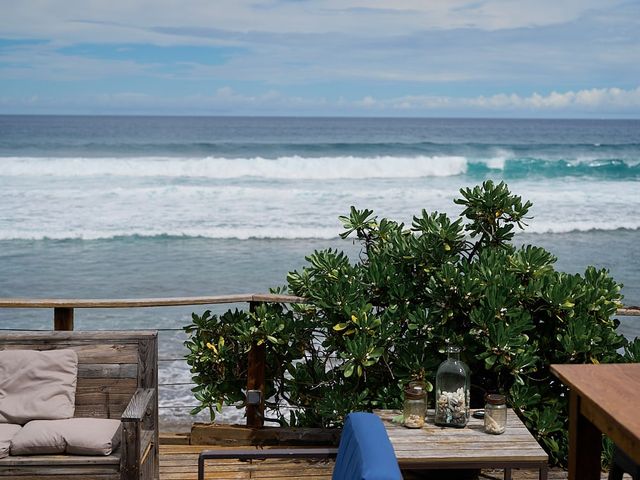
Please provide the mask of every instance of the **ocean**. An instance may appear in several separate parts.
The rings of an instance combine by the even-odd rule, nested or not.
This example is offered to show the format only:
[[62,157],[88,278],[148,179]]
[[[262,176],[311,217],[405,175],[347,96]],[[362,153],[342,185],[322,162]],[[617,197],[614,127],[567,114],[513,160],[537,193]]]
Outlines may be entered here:
[[[505,180],[513,193],[533,202],[527,229],[515,241],[543,246],[558,256],[557,269],[582,273],[588,264],[607,269],[624,287],[625,305],[640,305],[640,120],[566,120],[307,118],[40,116],[0,116],[0,297],[57,298],[123,298],[216,295],[267,291],[271,287],[284,285],[287,272],[303,265],[305,256],[317,248],[335,247],[355,256],[359,253],[351,241],[337,238],[342,229],[337,216],[347,214],[350,206],[373,209],[378,215],[408,222],[423,209],[457,215],[461,209],[452,203],[460,188],[474,186],[486,179]],[[181,334],[172,330],[188,323],[191,312],[205,310],[198,306],[123,310],[76,310],[76,329],[161,328],[161,383],[161,401],[164,419],[173,418],[194,402],[189,392],[189,374],[181,360]],[[0,310],[0,328],[51,328],[51,310]],[[640,334],[640,317],[622,319],[621,332],[631,339]],[[230,413],[225,418],[237,421],[239,414]]]

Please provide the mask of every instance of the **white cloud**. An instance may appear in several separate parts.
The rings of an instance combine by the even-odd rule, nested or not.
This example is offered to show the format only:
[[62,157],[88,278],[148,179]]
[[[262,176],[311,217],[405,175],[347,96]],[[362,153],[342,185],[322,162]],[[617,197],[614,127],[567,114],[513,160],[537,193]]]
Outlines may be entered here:
[[562,92],[552,92],[545,95],[534,93],[528,96],[504,93],[488,96],[466,97],[429,96],[407,96],[392,98],[378,98],[368,95],[357,100],[316,98],[286,95],[276,90],[271,90],[255,95],[247,95],[225,86],[208,95],[192,95],[180,97],[158,97],[143,93],[135,92],[67,97],[24,97],[19,99],[0,96],[0,106],[22,112],[40,113],[53,109],[67,108],[70,113],[80,113],[98,106],[106,112],[165,113],[169,112],[211,114],[312,114],[337,115],[343,114],[408,115],[476,115],[591,116],[604,116],[612,114],[640,116],[640,86],[634,89],[607,88]]
[[[545,95],[536,93],[526,96],[502,93],[489,96],[465,97],[419,96],[408,96],[386,99],[376,99],[370,96],[365,97],[368,107],[374,106],[381,110],[391,110],[395,109],[419,111],[438,110],[467,110],[493,112],[512,112],[529,113],[533,112],[602,113],[631,113],[640,114],[640,86],[634,89],[625,90],[618,88],[596,88],[577,91],[558,92],[554,91]],[[363,100],[356,103],[356,105],[365,104]]]

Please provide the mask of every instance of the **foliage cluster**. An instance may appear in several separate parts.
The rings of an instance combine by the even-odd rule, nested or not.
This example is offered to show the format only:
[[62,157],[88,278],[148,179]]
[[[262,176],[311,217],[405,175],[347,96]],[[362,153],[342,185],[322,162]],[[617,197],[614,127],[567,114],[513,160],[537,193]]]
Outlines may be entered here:
[[462,359],[470,366],[478,406],[484,392],[506,393],[508,401],[556,462],[562,463],[567,457],[567,391],[549,372],[550,363],[600,363],[640,361],[640,341],[629,343],[616,330],[619,322],[613,318],[622,298],[619,285],[605,271],[589,267],[582,276],[555,271],[555,256],[542,248],[529,245],[517,247],[512,244],[516,227],[524,229],[530,204],[510,192],[505,184],[486,181],[480,187],[462,189],[456,203],[462,207],[462,214],[454,220],[441,213],[423,211],[409,226],[352,207],[349,215],[340,218],[345,228],[342,238],[351,237],[362,246],[360,257],[354,263],[342,252],[330,249],[312,252],[305,267],[288,275],[288,287],[273,291],[306,297],[308,304],[262,305],[253,312],[229,311],[220,316],[194,313],[192,324],[184,328],[189,334],[187,359],[196,385],[193,392],[201,405],[195,411],[209,408],[212,414],[224,404],[241,404],[244,398],[247,353],[253,344],[265,344],[267,355],[267,405],[283,425],[336,427],[348,411],[401,407],[403,385],[412,380],[432,381],[448,341],[463,347]]

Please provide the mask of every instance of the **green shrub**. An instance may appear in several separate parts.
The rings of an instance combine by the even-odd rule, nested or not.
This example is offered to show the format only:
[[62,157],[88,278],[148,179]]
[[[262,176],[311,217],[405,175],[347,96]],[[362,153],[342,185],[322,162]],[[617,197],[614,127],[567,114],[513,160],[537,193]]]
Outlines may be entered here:
[[616,330],[619,322],[612,318],[621,302],[620,286],[605,271],[589,267],[583,275],[571,275],[554,270],[555,257],[544,249],[529,245],[517,248],[512,245],[515,227],[524,228],[530,204],[511,194],[505,184],[488,181],[481,186],[461,190],[462,197],[454,201],[464,209],[456,221],[444,214],[423,212],[409,226],[375,216],[372,211],[352,208],[349,215],[341,218],[345,228],[342,238],[353,237],[362,247],[359,258],[354,264],[344,253],[331,249],[312,252],[305,267],[288,275],[288,286],[273,293],[289,293],[307,298],[308,304],[262,305],[255,312],[229,311],[222,316],[193,314],[193,323],[185,328],[190,334],[188,360],[196,385],[194,392],[200,406],[193,413],[208,407],[213,418],[222,404],[241,404],[246,381],[247,353],[254,343],[266,345],[268,405],[282,424],[329,427],[339,425],[348,411],[401,407],[403,385],[410,380],[432,381],[448,341],[463,346],[462,358],[471,368],[476,406],[484,391],[505,393],[512,407],[550,454],[553,462],[563,463],[567,457],[568,440],[567,389],[548,372],[550,363],[604,363],[640,360],[640,341],[629,343]]

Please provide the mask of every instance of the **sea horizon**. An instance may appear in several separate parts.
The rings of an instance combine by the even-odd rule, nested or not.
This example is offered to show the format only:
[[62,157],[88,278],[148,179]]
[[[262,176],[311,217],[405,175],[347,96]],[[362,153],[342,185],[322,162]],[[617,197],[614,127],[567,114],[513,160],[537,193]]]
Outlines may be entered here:
[[614,114],[598,116],[579,114],[563,116],[542,116],[498,115],[474,114],[428,115],[423,114],[409,115],[371,114],[339,113],[330,114],[302,113],[293,114],[289,113],[249,114],[221,113],[161,113],[111,112],[104,112],[95,113],[75,112],[63,112],[23,113],[0,112],[0,117],[118,117],[165,118],[232,118],[265,119],[273,118],[282,119],[308,118],[325,119],[345,119],[364,120],[368,119],[391,120],[397,119],[404,120],[497,120],[532,121],[591,121],[595,122],[602,121],[640,121],[640,116],[636,114],[623,115],[618,113]]

